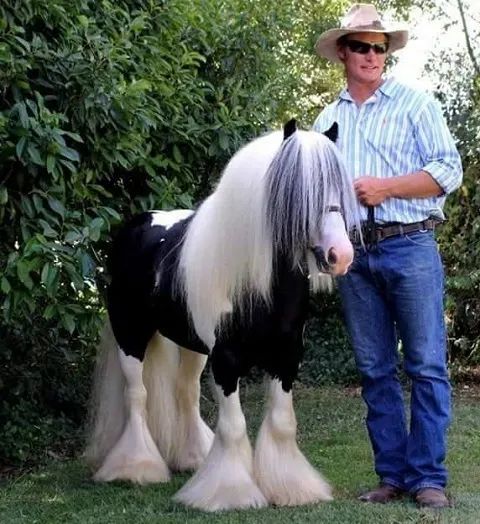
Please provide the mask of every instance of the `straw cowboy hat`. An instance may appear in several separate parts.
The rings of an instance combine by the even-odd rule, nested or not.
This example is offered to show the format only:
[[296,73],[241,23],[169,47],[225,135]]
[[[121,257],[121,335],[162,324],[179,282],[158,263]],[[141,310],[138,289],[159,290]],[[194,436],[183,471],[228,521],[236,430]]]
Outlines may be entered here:
[[403,26],[397,24],[385,23],[381,18],[374,5],[370,4],[356,4],[351,7],[342,20],[340,28],[331,29],[321,34],[316,43],[315,49],[318,54],[334,62],[340,62],[337,53],[337,43],[338,39],[345,35],[362,32],[368,32],[389,34],[389,53],[392,53],[402,48],[406,45],[408,38],[408,30]]

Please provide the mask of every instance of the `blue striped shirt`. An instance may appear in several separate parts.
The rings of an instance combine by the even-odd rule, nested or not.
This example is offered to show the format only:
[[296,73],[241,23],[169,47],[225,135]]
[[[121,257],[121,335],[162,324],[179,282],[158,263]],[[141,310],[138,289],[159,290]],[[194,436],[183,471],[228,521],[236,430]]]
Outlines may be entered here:
[[[324,109],[317,118],[313,126],[314,131],[322,132],[330,128],[335,121],[339,126],[337,145],[343,153],[347,168],[353,179],[363,176],[385,178],[408,174],[421,170],[428,172],[443,189],[444,193],[441,197],[419,198],[389,198],[375,208],[375,220],[379,222],[398,222],[407,223],[420,221],[432,216],[442,219],[445,195],[458,188],[462,180],[461,160],[437,101],[427,94],[404,85],[390,76],[376,91],[373,95],[359,107],[345,88],[338,99]],[[361,205],[361,217],[366,220],[366,208]]]

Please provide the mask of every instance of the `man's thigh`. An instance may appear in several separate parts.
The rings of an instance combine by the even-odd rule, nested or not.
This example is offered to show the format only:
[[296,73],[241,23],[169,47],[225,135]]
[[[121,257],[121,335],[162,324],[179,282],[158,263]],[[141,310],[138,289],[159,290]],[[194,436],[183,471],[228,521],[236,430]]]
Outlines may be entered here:
[[362,249],[358,249],[351,269],[345,276],[338,278],[338,283],[346,325],[354,351],[357,364],[360,372],[365,376],[374,379],[394,372],[398,360],[397,347],[397,341],[392,314],[383,288],[371,270],[371,261],[372,255]]
[[398,238],[397,242],[388,246],[391,252],[387,252],[387,263],[385,272],[388,291],[388,296],[400,339],[401,338],[407,371],[414,373],[443,373],[446,368],[446,338],[444,318],[444,275],[442,263],[434,237],[431,233],[420,233]]

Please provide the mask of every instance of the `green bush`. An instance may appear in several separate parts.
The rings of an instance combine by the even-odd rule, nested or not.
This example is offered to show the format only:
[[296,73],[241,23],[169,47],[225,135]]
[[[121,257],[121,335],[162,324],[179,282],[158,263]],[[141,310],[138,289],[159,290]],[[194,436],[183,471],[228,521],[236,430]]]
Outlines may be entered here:
[[[480,162],[477,135],[480,128],[480,96],[474,93],[467,120],[461,121],[457,133],[459,137],[464,167],[464,180],[461,189],[449,197],[446,208],[448,220],[442,228],[440,234],[440,240],[447,270],[447,316],[451,358],[457,367],[478,367],[480,363],[480,268],[477,263],[480,258],[480,187],[478,177]],[[475,91],[480,94],[479,83]]]
[[[38,458],[48,446],[65,447],[65,436],[78,428],[85,414],[96,337],[103,319],[101,294],[106,284],[104,261],[112,233],[122,220],[143,209],[189,207],[210,191],[227,159],[246,141],[290,116],[296,109],[313,106],[307,95],[338,83],[339,76],[319,67],[317,77],[312,73],[318,63],[311,51],[316,29],[312,23],[316,2],[304,0],[297,5],[290,2],[239,0],[77,0],[4,0],[0,7],[0,295],[2,322],[0,329],[0,459],[19,463]],[[301,63],[309,70],[309,83],[298,79]],[[336,16],[339,6],[333,3],[324,9],[327,16]]]

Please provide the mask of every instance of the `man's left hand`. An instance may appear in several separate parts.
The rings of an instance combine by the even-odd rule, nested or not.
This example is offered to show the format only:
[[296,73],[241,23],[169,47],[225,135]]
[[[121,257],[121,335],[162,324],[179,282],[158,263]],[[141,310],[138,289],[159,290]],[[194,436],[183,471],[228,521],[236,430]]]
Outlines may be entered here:
[[365,176],[359,178],[354,181],[354,189],[357,197],[361,204],[365,206],[375,206],[383,202],[388,196],[385,180],[369,176]]

